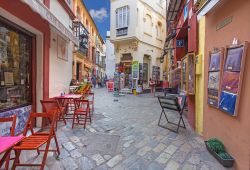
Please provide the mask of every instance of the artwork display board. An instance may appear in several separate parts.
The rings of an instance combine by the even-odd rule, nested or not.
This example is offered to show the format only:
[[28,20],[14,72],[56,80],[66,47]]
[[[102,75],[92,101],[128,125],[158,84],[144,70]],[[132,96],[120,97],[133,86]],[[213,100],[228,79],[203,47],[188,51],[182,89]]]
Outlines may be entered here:
[[243,78],[244,68],[248,43],[249,42],[246,42],[240,45],[226,47],[226,51],[224,61],[222,76],[221,90],[219,102],[219,108],[223,111],[227,113],[232,116],[236,116],[238,111],[239,104],[240,98],[241,86]]
[[193,53],[188,53],[181,61],[181,90],[186,92],[189,95],[194,95],[195,93],[195,54]]
[[181,69],[180,68],[176,68],[170,72],[170,86],[173,88],[178,87],[180,85],[181,79]]
[[208,97],[207,101],[208,105],[218,108],[218,104],[220,92],[220,86],[221,80],[222,68],[224,53],[224,49],[222,48],[220,49],[219,49],[209,52],[209,56],[208,77]]
[[187,87],[188,85],[187,93],[190,95],[194,95],[195,93],[195,54],[193,53],[189,53],[188,56],[187,63],[188,61],[187,66]]
[[183,59],[182,57],[181,64],[181,91],[183,91],[187,92],[188,87],[187,80],[187,71],[188,73],[187,68],[188,68],[187,65],[187,54]]
[[153,66],[152,69],[152,79],[154,80],[158,80],[159,82],[160,78],[160,67],[156,66]]

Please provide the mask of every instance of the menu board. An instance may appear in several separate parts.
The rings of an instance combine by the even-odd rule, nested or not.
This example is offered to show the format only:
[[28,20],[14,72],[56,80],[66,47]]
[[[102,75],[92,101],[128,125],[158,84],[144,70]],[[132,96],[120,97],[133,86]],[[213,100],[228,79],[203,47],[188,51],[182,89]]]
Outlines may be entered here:
[[160,67],[156,66],[153,66],[152,71],[152,79],[155,80],[160,80]]
[[224,50],[222,47],[222,49],[214,51],[209,53],[208,79],[208,98],[207,103],[211,106],[218,108],[219,95],[220,89],[220,81],[222,68],[222,64],[223,58]]
[[227,113],[232,116],[236,116],[237,115],[240,97],[241,85],[243,79],[243,75],[245,62],[247,46],[248,46],[248,42],[244,42],[246,43],[240,45],[229,47],[226,48],[226,54],[225,56],[223,69],[221,82],[221,89],[219,103],[219,108],[223,111]]

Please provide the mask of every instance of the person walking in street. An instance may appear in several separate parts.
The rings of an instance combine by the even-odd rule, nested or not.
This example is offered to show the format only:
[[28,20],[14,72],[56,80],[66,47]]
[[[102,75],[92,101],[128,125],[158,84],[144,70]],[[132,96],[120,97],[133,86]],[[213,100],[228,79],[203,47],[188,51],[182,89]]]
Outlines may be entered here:
[[96,82],[97,80],[95,75],[93,75],[91,80],[94,88],[96,87]]
[[153,94],[155,89],[155,81],[151,78],[150,77],[149,84],[151,90],[151,94]]

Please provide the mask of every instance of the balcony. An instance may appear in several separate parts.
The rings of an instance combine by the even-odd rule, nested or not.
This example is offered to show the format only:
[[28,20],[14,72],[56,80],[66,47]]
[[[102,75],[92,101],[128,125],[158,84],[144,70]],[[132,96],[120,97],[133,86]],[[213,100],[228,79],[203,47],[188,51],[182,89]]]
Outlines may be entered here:
[[122,36],[126,36],[128,33],[128,27],[124,27],[126,28],[122,28],[116,29],[116,36],[118,37]]
[[88,47],[89,49],[88,44],[89,34],[87,30],[81,22],[77,21],[75,22],[73,22],[73,28],[74,34],[79,40],[78,49],[77,51],[86,56],[87,56],[88,52]]

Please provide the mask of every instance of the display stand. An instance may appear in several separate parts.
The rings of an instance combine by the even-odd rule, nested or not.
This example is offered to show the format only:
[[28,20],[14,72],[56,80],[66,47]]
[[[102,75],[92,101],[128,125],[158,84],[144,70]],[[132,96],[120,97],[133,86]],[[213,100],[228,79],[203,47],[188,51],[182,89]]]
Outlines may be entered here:
[[222,68],[224,52],[224,48],[220,48],[222,49],[217,49],[213,51],[210,51],[209,54],[208,79],[208,96],[207,103],[211,106],[217,108],[218,108],[218,104],[220,92],[221,76],[222,72]]
[[232,116],[236,116],[238,112],[240,99],[241,85],[243,80],[243,76],[246,57],[247,48],[248,46],[248,42],[246,42],[240,45],[235,45],[226,47],[226,52],[224,60],[224,64],[222,76],[221,90],[219,104],[219,108],[223,111],[227,113]]

